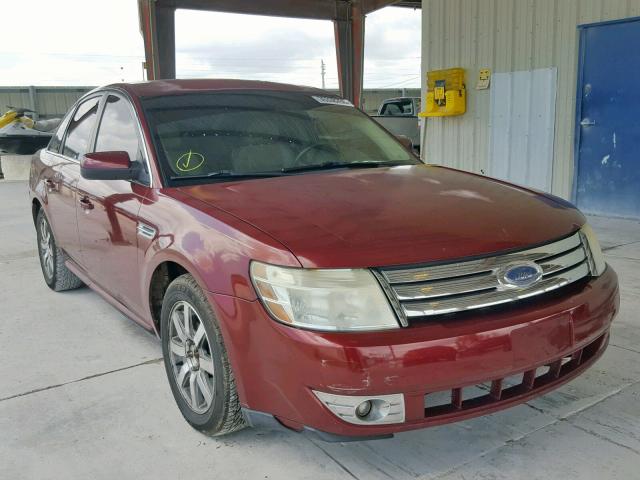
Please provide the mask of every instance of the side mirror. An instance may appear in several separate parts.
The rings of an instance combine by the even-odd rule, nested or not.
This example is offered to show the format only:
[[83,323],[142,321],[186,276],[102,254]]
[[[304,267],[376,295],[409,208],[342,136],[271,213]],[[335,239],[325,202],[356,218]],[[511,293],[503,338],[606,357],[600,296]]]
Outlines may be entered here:
[[132,180],[137,178],[137,166],[132,163],[127,152],[123,151],[108,151],[104,152],[97,152],[85,154],[80,163],[82,177],[91,180]]
[[404,135],[396,135],[397,140],[407,149],[413,152],[413,145],[412,141],[408,136]]

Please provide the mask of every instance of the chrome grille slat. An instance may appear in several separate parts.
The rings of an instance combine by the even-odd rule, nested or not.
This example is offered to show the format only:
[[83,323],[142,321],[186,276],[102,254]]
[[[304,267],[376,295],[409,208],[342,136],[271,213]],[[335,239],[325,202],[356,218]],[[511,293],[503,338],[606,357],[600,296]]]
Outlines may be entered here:
[[582,262],[587,258],[583,248],[578,248],[564,255],[559,256],[549,260],[544,259],[538,262],[542,269],[545,276],[570,267]]
[[399,300],[410,300],[446,296],[466,293],[493,288],[497,288],[499,284],[495,275],[488,272],[482,276],[464,277],[463,279],[441,280],[394,286],[393,288]]
[[[522,251],[450,264],[397,269],[380,269],[376,273],[396,311],[402,316],[403,325],[408,325],[407,320],[497,305],[512,302],[551,291],[588,276],[590,272],[585,248],[580,235],[576,233],[570,237],[542,246]],[[543,276],[539,281],[528,287],[520,288],[502,284],[498,279],[503,267],[515,262],[533,262],[537,263],[542,270]]]
[[554,256],[573,249],[581,245],[580,235],[577,233],[560,241],[524,251],[488,257],[480,259],[440,265],[402,269],[382,269],[382,274],[389,283],[403,283],[422,282],[426,280],[433,280],[473,274],[494,270],[515,261],[538,261],[544,258]]
[[554,290],[587,276],[589,272],[588,266],[585,262],[557,277],[545,278],[533,286],[525,289],[515,290],[491,291],[469,296],[453,297],[438,301],[409,303],[403,304],[408,318],[434,315],[492,306],[527,298]]
[[[414,300],[464,294],[479,291],[491,289],[503,289],[493,271],[469,276],[451,278],[405,284],[393,285],[393,289],[399,301]],[[576,265],[585,260],[586,256],[581,246],[568,253],[554,256],[551,260],[542,259],[539,263],[545,275],[550,275],[554,273]]]

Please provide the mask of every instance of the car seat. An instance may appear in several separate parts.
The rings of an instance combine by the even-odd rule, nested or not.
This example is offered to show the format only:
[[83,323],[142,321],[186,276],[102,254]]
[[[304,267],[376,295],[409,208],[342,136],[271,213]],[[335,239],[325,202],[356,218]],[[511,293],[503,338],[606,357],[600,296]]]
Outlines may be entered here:
[[292,166],[296,158],[296,151],[294,146],[281,131],[280,126],[274,122],[267,116],[257,114],[243,129],[248,133],[244,144],[236,147],[231,153],[233,171],[239,173],[250,173],[276,171]]

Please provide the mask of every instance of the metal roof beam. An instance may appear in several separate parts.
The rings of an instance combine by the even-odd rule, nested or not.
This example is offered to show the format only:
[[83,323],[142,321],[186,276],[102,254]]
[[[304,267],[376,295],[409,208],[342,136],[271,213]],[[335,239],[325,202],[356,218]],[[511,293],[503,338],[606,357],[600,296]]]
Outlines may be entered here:
[[157,0],[157,4],[174,8],[247,14],[316,19],[334,19],[336,14],[335,0],[309,0],[305,1],[287,0],[263,0],[259,1],[233,0]]
[[[257,0],[251,1],[241,0],[156,0],[156,5],[177,9],[184,9],[262,15],[314,19],[336,20],[339,16],[339,8],[336,0]],[[359,6],[363,14],[367,14],[384,7],[401,2],[404,6],[412,5],[416,8],[420,6],[420,0],[409,1],[391,0],[350,0],[349,2],[357,8]]]

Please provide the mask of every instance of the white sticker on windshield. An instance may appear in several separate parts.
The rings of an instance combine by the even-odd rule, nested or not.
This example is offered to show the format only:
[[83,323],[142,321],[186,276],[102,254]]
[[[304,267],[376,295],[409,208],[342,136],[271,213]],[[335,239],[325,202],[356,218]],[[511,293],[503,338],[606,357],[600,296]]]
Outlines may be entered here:
[[354,107],[354,105],[349,101],[345,99],[337,97],[323,96],[312,96],[313,99],[322,104],[340,105]]

